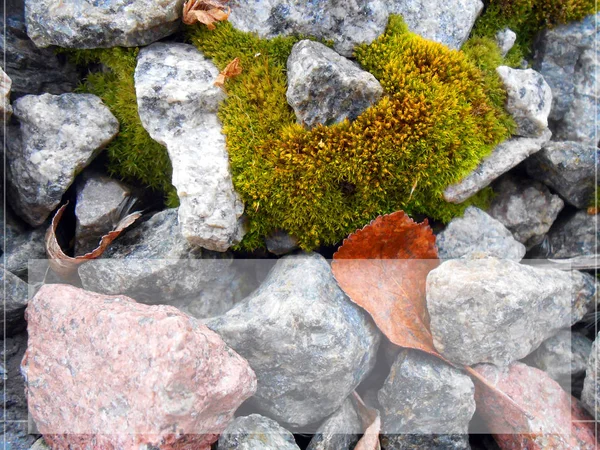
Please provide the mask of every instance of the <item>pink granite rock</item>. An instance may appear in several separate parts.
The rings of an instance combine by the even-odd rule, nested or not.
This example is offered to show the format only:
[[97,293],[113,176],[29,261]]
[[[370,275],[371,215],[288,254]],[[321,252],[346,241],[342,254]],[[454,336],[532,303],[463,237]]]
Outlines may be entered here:
[[29,303],[27,311],[29,342],[22,364],[22,371],[25,375],[30,413],[47,442],[55,449],[110,449],[129,450],[145,448],[207,450],[232,419],[233,412],[256,391],[256,376],[246,361],[226,345],[219,336],[194,319],[169,306],[148,306],[123,296],[106,296],[65,285],[45,285]]

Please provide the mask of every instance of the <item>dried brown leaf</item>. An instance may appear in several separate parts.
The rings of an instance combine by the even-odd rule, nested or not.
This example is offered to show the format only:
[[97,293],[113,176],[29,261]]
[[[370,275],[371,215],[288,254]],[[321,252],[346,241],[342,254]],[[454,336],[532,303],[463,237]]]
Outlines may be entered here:
[[184,23],[190,25],[197,22],[206,25],[208,29],[212,30],[215,29],[215,23],[219,21],[223,21],[227,20],[230,14],[230,8],[225,6],[226,1],[210,0],[188,0],[184,5],[182,19]]
[[354,450],[380,450],[379,434],[381,433],[381,420],[379,410],[368,407],[355,391],[353,394],[358,413],[362,423],[362,425],[365,429],[364,434],[356,445]]
[[242,70],[240,59],[237,57],[231,61],[219,75],[214,83],[214,85],[219,87],[223,87],[226,79],[228,78],[232,78],[241,74]]
[[124,230],[132,224],[141,216],[140,211],[130,214],[122,219],[117,225],[115,229],[102,237],[97,248],[92,251],[81,256],[71,257],[64,253],[56,237],[56,230],[64,212],[69,202],[60,207],[53,218],[51,225],[47,231],[45,238],[46,248],[46,252],[48,256],[50,268],[57,274],[66,279],[70,279],[74,274],[80,264],[89,260],[98,258],[106,249],[121,233]]

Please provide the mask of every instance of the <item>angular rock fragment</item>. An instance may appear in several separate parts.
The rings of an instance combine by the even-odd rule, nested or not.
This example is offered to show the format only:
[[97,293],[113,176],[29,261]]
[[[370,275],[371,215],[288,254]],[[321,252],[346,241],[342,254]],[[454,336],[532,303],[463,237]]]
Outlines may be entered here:
[[598,171],[597,162],[600,158],[597,147],[574,142],[548,142],[541,150],[526,160],[527,173],[532,177],[542,182],[557,192],[570,204],[580,209],[584,209],[589,206],[595,194]]
[[151,304],[169,304],[197,318],[212,317],[226,312],[252,288],[245,286],[245,272],[240,272],[233,264],[233,260],[226,255],[192,247],[182,235],[179,226],[177,209],[169,209],[153,215],[146,221],[127,231],[108,248],[100,259],[88,262],[79,267],[79,274],[85,289],[101,293],[117,295],[122,294],[130,296],[140,302]]
[[496,33],[495,38],[498,45],[500,49],[502,55],[504,58],[511,49],[516,41],[517,36],[515,32],[508,28],[504,28]]
[[224,251],[241,240],[245,232],[242,217],[244,205],[233,187],[224,135],[221,132],[222,126],[217,116],[219,104],[226,96],[223,90],[213,85],[220,71],[192,45],[172,43],[156,43],[140,51],[135,72],[135,84],[139,114],[143,125],[153,139],[166,146],[173,168],[173,182],[180,200],[179,219],[182,232],[192,245],[216,251]]
[[552,92],[542,75],[532,69],[513,69],[507,66],[499,66],[496,70],[507,92],[506,110],[513,116],[517,125],[516,135],[527,137],[538,137],[547,129],[552,100]]
[[301,427],[317,422],[334,413],[373,367],[380,338],[379,333],[366,313],[347,299],[336,283],[330,267],[324,258],[317,254],[299,254],[285,257],[279,260],[259,288],[225,315],[206,321],[207,325],[221,335],[226,342],[247,359],[257,374],[259,387],[252,401],[256,407],[270,417],[294,427]]
[[25,310],[29,296],[29,285],[5,269],[3,265],[0,265],[0,284],[3,295],[3,313],[0,319],[0,329],[4,330],[5,337],[13,335],[24,330],[26,326],[24,315]]
[[381,445],[383,450],[471,450],[468,435],[449,435],[415,434],[400,434],[398,435],[385,435],[381,436]]
[[323,422],[308,445],[307,450],[350,450],[354,448],[364,430],[358,413],[355,408],[352,400],[348,397],[344,402],[338,411],[333,414]]
[[59,96],[45,94],[38,96],[29,95],[19,98],[13,105],[14,115],[20,123],[19,134],[7,142],[6,161],[8,193],[15,211],[33,226],[40,226],[60,202],[62,197],[78,173],[82,171],[111,140],[117,134],[119,127],[118,121],[97,96],[89,94],[63,94]]
[[599,340],[600,332],[594,341],[587,363],[585,380],[581,398],[583,404],[597,421],[600,417],[600,387],[599,352],[600,354],[599,346],[600,338]]
[[166,0],[159,2],[148,0],[107,0],[101,3],[88,2],[83,0],[63,0],[58,8],[53,0],[26,0],[25,15],[28,35],[38,47],[43,48],[53,45],[69,48],[105,48],[117,46],[130,47],[147,45],[171,34],[178,29],[183,6],[183,0]]
[[10,93],[12,82],[6,73],[0,67],[0,124],[7,123],[12,115],[12,107],[10,104]]
[[597,26],[598,14],[588,16],[581,21],[575,22],[545,30],[537,40],[533,67],[543,75],[553,92],[553,103],[550,118],[555,141],[575,141],[596,147],[598,136],[597,124],[600,124],[600,82],[597,78],[600,64],[599,50],[596,43],[600,38]]
[[140,304],[124,296],[107,296],[91,293],[69,285],[44,285],[30,302],[27,310],[29,343],[21,368],[26,380],[29,409],[39,430],[53,448],[140,448],[144,446],[174,449],[184,445],[203,450],[208,450],[232,418],[236,408],[256,390],[256,377],[246,361],[234,352],[214,333],[197,321],[169,306],[149,306]]
[[494,191],[497,195],[493,199],[487,213],[503,224],[513,235],[516,240],[522,243],[529,249],[541,243],[563,207],[564,203],[559,196],[553,194],[541,183],[507,174],[496,182],[493,186]]
[[551,134],[549,130],[545,130],[540,137],[533,138],[519,137],[510,139],[498,145],[489,156],[484,159],[475,169],[460,182],[450,186],[444,191],[444,199],[449,202],[456,203],[460,203],[467,199],[490,184],[501,175],[509,170],[534,153],[538,151],[550,140]]
[[294,45],[287,62],[288,85],[287,92],[287,101],[294,110],[299,123],[303,124],[310,128],[318,124],[330,125],[334,123],[338,123],[346,119],[353,120],[357,117],[366,109],[378,101],[382,94],[383,90],[380,84],[373,75],[359,68],[356,64],[345,58],[321,43],[308,40],[302,40]]
[[229,2],[232,10],[229,20],[235,28],[244,31],[256,32],[259,36],[268,38],[280,35],[287,35],[296,34],[312,36],[320,39],[333,40],[335,50],[342,55],[350,57],[355,46],[360,43],[370,43],[383,33],[387,24],[388,14],[385,1],[379,0],[368,0],[359,2],[347,0],[319,0],[307,2],[303,2],[288,0],[233,0]]
[[448,225],[436,238],[436,244],[440,259],[450,259],[459,258],[474,253],[484,253],[501,258],[505,258],[520,261],[525,254],[526,250],[522,244],[517,242],[509,230],[501,223],[483,211],[475,207],[471,206],[466,209],[462,218],[455,218]]
[[76,230],[75,253],[80,256],[96,248],[101,237],[114,229],[122,217],[122,212],[130,200],[131,188],[121,182],[102,175],[88,175],[77,187],[77,196],[75,209],[76,221]]
[[251,414],[251,415],[237,418],[232,422],[228,426],[218,440],[218,450],[299,450],[292,434],[273,420],[258,414]]
[[431,321],[431,330],[435,347],[445,357],[453,363],[469,365],[485,362],[501,365],[523,358],[534,350],[545,340],[581,319],[589,307],[589,282],[582,273],[576,271],[572,273],[553,269],[538,268],[519,264],[513,261],[488,257],[479,259],[459,259],[446,261],[428,274],[427,281],[427,305]]
[[546,372],[550,377],[565,387],[570,387],[572,378],[581,377],[585,374],[587,364],[592,348],[592,341],[582,334],[567,329],[560,331],[555,335],[543,342],[538,349],[528,356],[524,362]]
[[280,256],[290,252],[298,248],[298,240],[294,237],[290,235],[286,232],[281,230],[277,230],[265,238],[265,243],[268,251],[276,255]]
[[469,36],[474,23],[483,8],[483,3],[479,0],[392,0],[388,2],[388,12],[401,15],[411,31],[420,35],[426,39],[439,42],[453,49],[459,49]]
[[598,226],[598,215],[590,215],[584,210],[579,211],[566,215],[558,219],[550,230],[547,236],[547,241],[544,247],[545,252],[543,256],[556,259],[570,258],[600,254],[600,230]]

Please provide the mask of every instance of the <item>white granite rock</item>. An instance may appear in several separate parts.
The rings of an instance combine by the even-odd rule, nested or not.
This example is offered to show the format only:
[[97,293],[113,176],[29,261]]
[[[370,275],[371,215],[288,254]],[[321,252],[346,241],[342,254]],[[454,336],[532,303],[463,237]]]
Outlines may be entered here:
[[10,93],[12,82],[6,73],[0,67],[0,116],[0,124],[7,122],[12,114],[12,107],[10,104]]
[[496,33],[495,38],[498,45],[501,51],[502,56],[505,57],[512,48],[516,40],[517,36],[515,32],[508,28],[504,28]]

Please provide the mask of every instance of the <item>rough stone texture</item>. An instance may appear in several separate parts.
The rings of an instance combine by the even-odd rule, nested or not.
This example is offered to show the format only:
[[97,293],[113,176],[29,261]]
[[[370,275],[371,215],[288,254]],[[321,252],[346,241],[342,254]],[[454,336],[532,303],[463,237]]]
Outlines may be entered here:
[[51,449],[46,443],[43,438],[41,438],[37,440],[29,450],[51,450]]
[[29,285],[8,271],[0,263],[0,284],[3,294],[3,312],[0,318],[0,329],[4,330],[5,336],[11,336],[26,329],[24,314],[29,296]]
[[484,253],[501,258],[505,258],[520,261],[526,253],[526,249],[521,243],[517,242],[509,230],[500,222],[478,208],[471,206],[465,210],[463,217],[453,219],[443,231],[436,236],[436,244],[440,260],[458,258],[474,253]]
[[169,304],[197,318],[205,318],[225,313],[248,292],[244,275],[234,265],[234,261],[227,255],[212,252],[190,246],[179,230],[177,209],[169,209],[155,214],[146,221],[128,230],[116,240],[98,260],[88,262],[79,267],[79,272],[83,287],[89,290],[105,294],[124,294],[146,304]]
[[130,47],[147,45],[171,34],[178,29],[183,6],[183,0],[162,0],[158,2],[150,0],[108,0],[101,2],[88,2],[84,0],[63,0],[59,8],[54,0],[25,0],[25,14],[28,35],[37,46],[42,48],[54,45],[70,48],[91,48],[121,46]]
[[522,137],[512,138],[498,145],[489,156],[484,159],[475,169],[460,182],[450,186],[444,191],[444,197],[446,201],[454,203],[461,203],[465,200],[490,184],[501,175],[509,170],[534,153],[538,151],[550,140],[551,134],[547,129],[540,137],[534,138],[528,138]]
[[236,418],[233,422],[231,422],[220,437],[218,443],[218,450],[298,450],[300,449],[295,442],[294,437],[289,431],[281,427],[278,423],[273,420],[258,414],[253,414],[248,416]]
[[552,194],[545,186],[538,182],[510,175],[506,175],[492,186],[496,194],[487,212],[510,230],[516,240],[524,244],[529,249],[541,243],[550,228],[563,208],[564,203],[559,196]]
[[584,209],[588,207],[595,195],[597,174],[597,168],[596,161],[600,159],[598,147],[581,144],[576,142],[549,142],[538,152],[526,160],[527,173],[532,177],[544,183],[560,194],[567,202],[580,209]]
[[0,125],[8,122],[12,113],[12,107],[10,104],[10,93],[12,82],[6,73],[0,67],[0,116]]
[[390,13],[401,14],[411,31],[416,33],[427,39],[439,42],[451,48],[459,49],[468,37],[473,25],[483,8],[483,3],[479,0],[393,0],[388,3],[388,9]]
[[546,372],[550,377],[565,387],[570,387],[572,378],[583,376],[585,374],[587,363],[592,347],[592,341],[582,334],[567,329],[560,331],[554,336],[544,341],[537,350],[527,357],[524,362]]
[[436,349],[452,363],[471,365],[484,362],[501,365],[523,358],[534,350],[545,340],[581,319],[590,305],[588,280],[579,272],[564,272],[557,269],[546,269],[522,265],[514,261],[487,257],[479,259],[459,259],[447,261],[429,273],[427,280],[427,305],[431,320],[431,330]]
[[257,374],[259,386],[252,403],[266,415],[294,427],[302,427],[316,422],[334,413],[373,367],[380,338],[379,333],[367,314],[349,300],[338,287],[327,261],[319,254],[300,254],[281,258],[258,289],[226,314],[206,322],[209,327],[219,333],[228,344],[247,359]]
[[600,55],[595,43],[600,39],[600,30],[596,30],[597,15],[591,15],[579,22],[575,22],[544,31],[537,42],[533,67],[543,75],[553,91],[553,103],[550,118],[555,141],[577,141],[589,145],[597,146],[597,132],[595,122],[600,123],[600,103],[597,99],[600,95],[600,81],[596,78],[600,72]]
[[548,126],[548,118],[552,103],[552,92],[550,87],[539,73],[532,69],[514,69],[507,66],[499,66],[496,70],[507,92],[506,110],[513,116],[517,125],[516,135],[527,137],[539,137]]
[[337,411],[324,421],[315,434],[308,445],[307,450],[350,450],[354,448],[364,430],[358,413],[355,408],[352,400],[348,397]]
[[581,399],[583,404],[597,421],[600,417],[600,386],[599,353],[600,332],[594,341],[587,363],[586,374]]
[[581,210],[574,213],[559,218],[549,232],[548,236],[545,257],[557,259],[566,258],[571,258],[579,256],[600,254],[599,243],[600,245],[600,229],[598,226],[598,215],[589,215],[585,210]]
[[246,361],[230,349],[218,336],[196,320],[169,306],[149,306],[140,304],[127,297],[103,296],[70,286],[57,284],[43,286],[29,304],[27,311],[29,338],[28,348],[22,363],[22,371],[25,376],[30,410],[38,428],[48,443],[57,448],[85,448],[138,448],[145,444],[165,449],[180,449],[184,445],[203,450],[208,450],[232,418],[236,408],[256,390],[256,377]]
[[501,51],[502,56],[505,57],[510,50],[511,50],[514,45],[516,41],[517,36],[515,32],[508,28],[506,28],[497,32],[495,36],[496,41]]
[[419,434],[401,434],[399,435],[385,435],[381,436],[381,445],[383,450],[470,450],[469,435],[441,435]]
[[96,248],[101,237],[115,228],[121,218],[121,213],[128,204],[131,193],[131,188],[121,182],[102,175],[89,175],[77,187],[77,194],[75,211],[76,219],[76,232],[75,251],[77,255],[82,255]]
[[28,94],[40,94],[44,93],[59,94],[72,91],[77,85],[79,80],[76,68],[72,65],[67,63],[64,55],[57,55],[53,49],[40,49],[27,37],[23,3],[19,1],[12,2],[8,0],[6,4],[6,18],[0,16],[0,23],[7,34],[0,36],[0,52],[6,56],[6,62],[5,71],[12,81],[12,99]]
[[98,97],[90,94],[63,94],[59,96],[45,94],[38,96],[29,95],[19,98],[13,105],[14,115],[20,122],[20,134],[7,142],[6,159],[8,194],[15,211],[33,226],[40,226],[60,202],[63,195],[78,173],[91,162],[103,147],[117,134],[119,127],[118,121]]
[[273,37],[279,35],[301,34],[334,41],[334,50],[343,55],[350,58],[355,45],[361,43],[369,43],[383,33],[387,24],[388,16],[386,4],[383,0],[367,0],[359,2],[352,0],[317,0],[308,2],[292,0],[233,0],[229,2],[232,10],[229,20],[235,28],[245,31],[257,32],[261,37]]
[[294,45],[287,62],[288,87],[286,97],[290,106],[294,109],[298,122],[310,128],[318,124],[329,125],[340,122],[346,119],[353,120],[357,117],[366,109],[377,102],[383,93],[383,88],[373,75],[363,70],[359,66],[320,43],[308,40],[302,40]]
[[378,395],[378,401],[381,406],[383,434],[467,434],[469,423],[475,411],[474,386],[470,378],[465,374],[436,358],[416,350],[404,349],[400,353],[391,368],[390,373]]
[[265,239],[265,243],[268,251],[276,255],[280,256],[291,252],[299,247],[297,238],[290,235],[284,231],[279,230],[272,233]]
[[213,84],[220,71],[192,45],[157,43],[140,50],[135,74],[135,83],[140,119],[151,137],[167,147],[173,168],[173,182],[180,200],[179,219],[183,235],[194,245],[217,251],[226,251],[230,246],[240,242],[245,232],[242,219],[244,205],[233,187],[224,135],[221,132],[222,126],[217,116],[218,106],[225,97],[224,91]]
[[3,435],[0,439],[0,444],[11,450],[28,450],[36,440],[38,436],[28,434],[28,422],[27,399],[24,387],[24,381],[20,373],[20,364],[27,347],[27,333],[22,333],[11,337],[7,337],[0,346],[0,386],[3,390],[3,417],[6,421]]
[[45,227],[40,227],[32,229],[16,216],[8,206],[5,211],[0,208],[0,217],[5,225],[5,239],[0,241],[0,246],[2,247],[4,260],[6,269],[10,272],[27,281],[28,271],[28,261],[33,260],[46,259],[45,244]]

